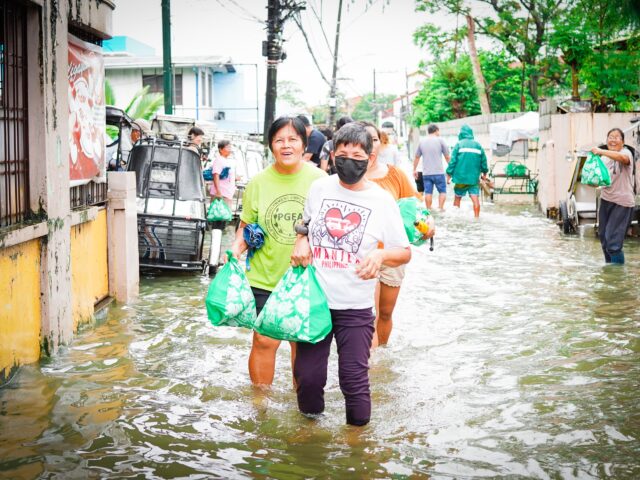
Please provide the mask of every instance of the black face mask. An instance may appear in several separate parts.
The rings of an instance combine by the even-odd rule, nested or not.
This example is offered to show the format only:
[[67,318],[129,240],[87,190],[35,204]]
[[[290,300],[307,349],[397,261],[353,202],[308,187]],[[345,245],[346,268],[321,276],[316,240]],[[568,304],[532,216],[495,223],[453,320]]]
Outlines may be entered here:
[[368,160],[358,160],[342,156],[335,156],[335,166],[339,179],[344,183],[348,185],[354,185],[363,178],[367,170],[368,164]]

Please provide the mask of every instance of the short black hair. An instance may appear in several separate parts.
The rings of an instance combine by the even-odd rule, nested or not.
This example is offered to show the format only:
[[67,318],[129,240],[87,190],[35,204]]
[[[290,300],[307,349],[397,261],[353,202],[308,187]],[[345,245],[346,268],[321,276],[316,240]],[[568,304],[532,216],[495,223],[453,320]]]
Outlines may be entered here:
[[306,129],[303,123],[299,117],[282,116],[273,121],[269,129],[268,134],[268,144],[271,151],[273,151],[272,146],[272,142],[274,137],[276,133],[287,125],[291,125],[292,127],[301,138],[304,146],[306,149],[307,142],[307,138]]
[[373,148],[373,142],[371,134],[367,131],[365,126],[359,122],[352,122],[347,124],[346,124],[336,132],[333,138],[334,148],[334,152],[341,145],[346,145],[353,144],[351,145],[361,146],[368,156],[370,154]]
[[336,123],[336,130],[338,130],[343,126],[348,123],[350,123],[354,121],[350,116],[343,116],[338,119]]
[[318,130],[324,135],[327,140],[331,140],[333,136],[333,131],[329,128],[323,128]]
[[428,133],[431,134],[435,133],[435,132],[439,131],[439,127],[438,126],[434,124],[430,124],[427,129]]
[[305,127],[310,127],[311,125],[311,124],[307,116],[303,114],[297,115],[297,118],[300,119]]
[[228,140],[224,139],[222,140],[220,140],[217,145],[218,150],[221,150],[227,146],[231,144],[232,143]]
[[190,138],[194,136],[200,136],[204,135],[205,132],[200,128],[196,126],[192,126],[188,132],[188,135]]

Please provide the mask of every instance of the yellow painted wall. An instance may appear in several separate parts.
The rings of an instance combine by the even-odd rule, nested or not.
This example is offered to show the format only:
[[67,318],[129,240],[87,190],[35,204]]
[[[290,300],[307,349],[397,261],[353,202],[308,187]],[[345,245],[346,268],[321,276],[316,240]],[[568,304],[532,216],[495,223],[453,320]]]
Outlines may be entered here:
[[94,304],[108,295],[107,225],[106,209],[101,209],[94,220],[77,225],[71,228],[71,251],[72,295],[74,330],[81,324],[90,321],[94,315]]
[[41,310],[40,299],[40,240],[34,240],[0,250],[0,383],[9,376],[12,367],[37,361],[40,355]]

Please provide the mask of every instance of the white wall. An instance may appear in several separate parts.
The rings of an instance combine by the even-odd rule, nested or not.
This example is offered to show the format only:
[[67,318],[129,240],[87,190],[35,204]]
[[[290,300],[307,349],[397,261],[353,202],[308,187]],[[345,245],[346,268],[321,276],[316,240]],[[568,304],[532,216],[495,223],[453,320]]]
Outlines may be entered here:
[[124,109],[129,103],[136,93],[142,89],[142,77],[141,70],[137,69],[124,69],[120,70],[106,70],[106,77],[109,81],[113,89],[116,100],[116,107]]

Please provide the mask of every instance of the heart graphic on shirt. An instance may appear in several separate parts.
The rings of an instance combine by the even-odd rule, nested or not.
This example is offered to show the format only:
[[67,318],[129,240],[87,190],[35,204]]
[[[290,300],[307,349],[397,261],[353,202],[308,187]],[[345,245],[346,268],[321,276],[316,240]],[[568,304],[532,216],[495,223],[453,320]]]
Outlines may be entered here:
[[337,240],[339,240],[346,235],[358,228],[361,222],[361,216],[357,212],[353,212],[345,216],[342,215],[341,211],[337,208],[330,208],[325,215],[325,223],[329,234]]

